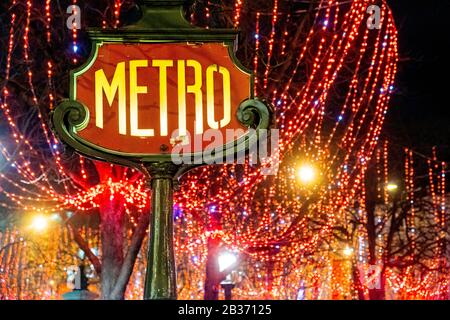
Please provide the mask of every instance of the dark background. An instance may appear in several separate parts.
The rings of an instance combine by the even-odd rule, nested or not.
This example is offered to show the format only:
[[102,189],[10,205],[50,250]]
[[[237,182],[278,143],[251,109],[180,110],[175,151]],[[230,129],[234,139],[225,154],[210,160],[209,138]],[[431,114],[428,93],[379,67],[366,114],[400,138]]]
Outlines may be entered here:
[[394,145],[411,147],[416,151],[429,156],[434,145],[438,146],[438,155],[440,160],[450,160],[450,107],[448,101],[450,94],[450,0],[431,0],[423,1],[401,0],[387,0],[393,11],[399,33],[399,46],[400,56],[399,71],[396,82],[396,91],[386,120],[384,134]]

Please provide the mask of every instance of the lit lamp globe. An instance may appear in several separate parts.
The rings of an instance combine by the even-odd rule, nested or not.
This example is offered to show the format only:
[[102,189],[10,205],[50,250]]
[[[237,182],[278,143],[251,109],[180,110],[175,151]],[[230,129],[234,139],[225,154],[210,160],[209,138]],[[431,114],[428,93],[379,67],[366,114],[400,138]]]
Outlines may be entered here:
[[236,255],[232,254],[234,253],[226,252],[224,252],[220,254],[218,260],[220,273],[221,272],[225,270],[231,266],[236,263],[237,259]]
[[395,183],[391,182],[386,185],[386,190],[390,193],[395,193],[398,189],[398,185]]
[[[219,271],[222,272],[233,266],[237,261],[237,257],[235,254],[228,252],[223,252],[218,256]],[[225,300],[232,300],[232,290],[235,286],[235,284],[231,277],[231,271],[221,283],[220,283],[222,288],[224,289],[224,296]]]
[[346,246],[343,251],[344,256],[349,257],[353,255],[353,248],[352,248],[348,246]]
[[308,164],[303,164],[298,168],[297,173],[297,177],[299,181],[303,184],[310,184],[314,182],[316,180],[317,176],[316,170],[312,165]]
[[48,225],[48,221],[46,217],[42,215],[38,215],[38,216],[33,217],[32,222],[31,220],[30,228],[35,231],[39,233],[43,232],[47,229]]

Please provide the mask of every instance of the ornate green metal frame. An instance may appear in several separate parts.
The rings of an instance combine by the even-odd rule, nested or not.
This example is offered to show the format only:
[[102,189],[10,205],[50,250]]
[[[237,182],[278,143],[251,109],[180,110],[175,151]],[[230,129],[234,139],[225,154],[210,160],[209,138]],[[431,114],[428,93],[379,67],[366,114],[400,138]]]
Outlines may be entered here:
[[[164,1],[141,1],[143,6],[143,16],[139,23],[115,30],[90,29],[88,33],[92,41],[92,49],[88,61],[78,69],[71,71],[70,76],[70,99],[62,101],[52,114],[53,127],[64,142],[83,155],[96,159],[139,168],[146,163],[171,161],[171,154],[129,154],[106,149],[91,143],[78,136],[76,132],[85,128],[89,121],[89,110],[81,103],[77,101],[76,79],[90,68],[96,60],[99,49],[103,44],[110,43],[213,43],[222,43],[228,47],[229,56],[237,68],[251,77],[250,98],[242,102],[238,109],[237,118],[245,127],[257,129],[235,141],[225,145],[221,149],[209,154],[208,163],[224,158],[229,155],[248,150],[251,142],[257,141],[257,137],[259,129],[268,129],[270,125],[271,113],[266,103],[253,96],[254,78],[252,72],[246,69],[235,56],[235,47],[238,31],[226,29],[204,29],[193,26],[184,18],[182,5],[185,1]],[[198,159],[203,153],[193,153],[189,155],[183,155],[183,159]]]

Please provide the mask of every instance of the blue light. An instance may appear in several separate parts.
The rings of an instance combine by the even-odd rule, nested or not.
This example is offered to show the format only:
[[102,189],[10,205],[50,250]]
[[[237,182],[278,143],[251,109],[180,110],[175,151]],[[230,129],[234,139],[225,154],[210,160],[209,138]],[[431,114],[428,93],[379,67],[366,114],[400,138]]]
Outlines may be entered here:
[[343,120],[343,116],[341,114],[340,116],[339,114],[338,121],[342,121]]
[[174,206],[174,219],[177,220],[182,217],[182,211],[178,205],[176,203]]
[[259,34],[255,34],[255,39],[259,39]]
[[54,150],[55,150],[59,147],[55,144],[52,146]]
[[282,101],[280,100],[279,101],[278,99],[277,104],[279,107],[282,103]]
[[77,53],[78,49],[78,46],[77,45],[73,45],[73,49],[74,53]]

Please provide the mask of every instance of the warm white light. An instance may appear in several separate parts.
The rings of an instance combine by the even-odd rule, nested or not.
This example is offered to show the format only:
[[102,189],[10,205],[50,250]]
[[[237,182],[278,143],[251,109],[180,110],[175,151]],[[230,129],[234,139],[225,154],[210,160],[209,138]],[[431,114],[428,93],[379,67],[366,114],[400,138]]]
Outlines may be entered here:
[[394,183],[388,183],[386,187],[387,191],[392,192],[396,191],[398,189],[398,185]]
[[229,252],[225,252],[220,254],[218,260],[220,272],[221,272],[228,268],[234,264],[236,263],[237,259],[236,255],[233,254]]
[[348,257],[352,255],[353,253],[353,248],[352,248],[348,246],[344,248],[343,253],[344,255]]
[[300,181],[305,184],[311,183],[314,180],[316,176],[315,168],[308,164],[303,164],[298,170],[297,174]]
[[47,221],[46,217],[42,216],[38,215],[40,216],[35,216],[32,220],[30,227],[34,230],[38,232],[42,232],[43,231],[47,228],[48,224],[48,219]]

